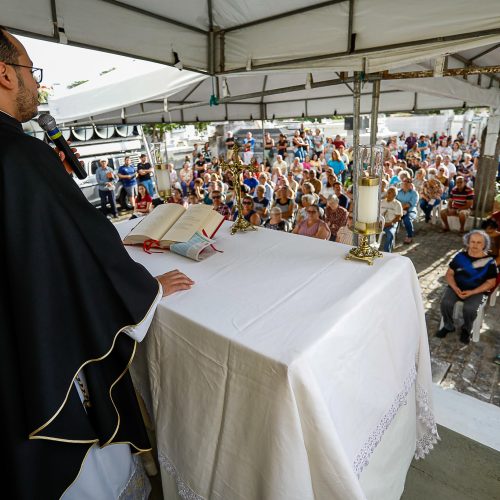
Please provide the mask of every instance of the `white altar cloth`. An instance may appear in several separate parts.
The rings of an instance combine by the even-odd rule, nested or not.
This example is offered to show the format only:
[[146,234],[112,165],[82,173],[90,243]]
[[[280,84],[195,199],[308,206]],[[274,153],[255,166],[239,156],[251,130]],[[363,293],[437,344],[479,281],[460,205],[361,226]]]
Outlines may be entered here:
[[[424,456],[438,437],[432,409],[430,360],[421,294],[413,264],[404,257],[387,254],[372,265],[344,260],[348,246],[264,229],[230,237],[226,222],[217,235],[217,248],[224,251],[200,263],[169,253],[147,255],[141,249],[128,247],[130,254],[156,275],[177,267],[197,283],[192,289],[161,301],[149,333],[140,347],[134,375],[155,423],[160,465],[175,477],[182,497],[200,499],[287,499],[365,499],[359,478],[389,426],[410,395],[415,395],[415,455]],[[122,236],[134,225],[132,221],[117,226]]]

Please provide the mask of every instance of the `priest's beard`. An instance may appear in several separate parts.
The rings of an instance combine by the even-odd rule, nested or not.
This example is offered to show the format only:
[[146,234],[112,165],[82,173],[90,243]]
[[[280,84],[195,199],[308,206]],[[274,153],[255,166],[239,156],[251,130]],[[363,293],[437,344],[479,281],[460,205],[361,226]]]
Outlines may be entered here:
[[38,92],[35,94],[27,88],[21,75],[18,72],[17,75],[19,84],[19,88],[18,93],[16,97],[16,101],[17,111],[20,122],[24,123],[28,121],[34,117],[38,114]]

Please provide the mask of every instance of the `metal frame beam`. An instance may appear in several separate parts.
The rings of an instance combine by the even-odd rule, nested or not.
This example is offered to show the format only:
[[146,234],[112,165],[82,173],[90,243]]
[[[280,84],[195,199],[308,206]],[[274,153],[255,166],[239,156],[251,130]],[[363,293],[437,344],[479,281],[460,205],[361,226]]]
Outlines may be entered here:
[[226,33],[229,32],[246,28],[253,26],[262,24],[270,22],[292,16],[300,14],[306,13],[340,3],[343,3],[349,0],[330,0],[317,4],[304,7],[290,11],[263,18],[245,23],[236,26],[230,27],[225,29]]
[[[99,124],[102,125],[115,125],[120,124],[123,122],[118,123],[110,122],[108,117],[104,119],[100,119],[94,120],[65,122],[61,126],[67,127],[89,125]],[[410,111],[407,109],[402,109],[386,111],[384,112],[397,113],[416,113],[428,111],[433,111],[437,108],[420,108],[414,111]],[[140,113],[132,114],[127,116],[126,124],[135,125],[140,125],[145,123],[139,120],[130,122],[129,119],[134,118],[139,118],[145,114]],[[315,118],[331,118],[333,113],[326,113],[328,114],[314,115]],[[153,110],[147,114],[165,114],[164,109],[160,110]],[[196,120],[186,122],[184,121],[181,123],[196,123]],[[351,113],[345,113],[344,116],[351,116]],[[471,105],[470,109],[474,109],[476,107]],[[288,118],[290,117],[283,116],[280,118]],[[243,105],[248,103],[237,103]],[[442,108],[445,109],[455,109],[453,108]],[[469,106],[464,108],[469,110]],[[279,119],[280,117],[276,118],[274,115],[274,119]],[[239,121],[239,118],[235,119]]]
[[[290,59],[262,64],[253,64],[251,69],[255,70],[273,68],[281,66],[286,66],[299,63],[317,61],[327,59],[332,59],[338,57],[343,57],[347,55],[359,55],[368,54],[374,52],[400,48],[417,47],[431,43],[451,41],[467,40],[490,35],[496,35],[500,34],[500,29],[496,28],[489,30],[446,36],[414,41],[360,49],[355,49],[351,52],[343,51],[335,53],[323,54],[294,59]],[[223,72],[227,74],[232,73],[238,73],[246,71],[246,67],[242,67]]]
[[189,25],[179,21],[163,16],[154,13],[150,11],[139,8],[128,4],[124,4],[116,0],[100,0],[101,2],[109,4],[144,16],[148,17],[170,24],[198,33],[203,34],[207,34],[207,31],[197,27]]
[[[472,60],[468,59],[464,57],[459,54],[451,54],[450,57],[454,57],[453,58],[469,67],[472,65]],[[491,78],[495,80],[500,82],[500,78],[493,74],[488,76]]]
[[500,42],[492,47],[489,48],[481,52],[475,56],[469,59],[471,62],[495,50],[500,47]]
[[[76,47],[112,54],[120,55],[128,58],[132,57],[136,59],[157,63],[165,66],[174,67],[173,64],[166,61],[139,55],[131,55],[130,53],[119,51],[115,49],[109,49],[84,43],[74,42],[69,39],[66,45]],[[6,30],[12,34],[51,42],[58,43],[58,39],[53,36],[49,36],[15,28],[9,26],[5,26]],[[206,71],[184,65],[184,69],[200,74],[207,75]]]

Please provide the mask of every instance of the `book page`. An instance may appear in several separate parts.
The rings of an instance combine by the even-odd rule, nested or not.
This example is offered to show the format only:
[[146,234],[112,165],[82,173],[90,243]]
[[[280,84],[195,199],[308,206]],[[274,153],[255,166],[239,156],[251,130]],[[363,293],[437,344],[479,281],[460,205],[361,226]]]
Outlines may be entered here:
[[124,244],[135,244],[142,243],[147,239],[161,240],[165,234],[181,216],[186,210],[182,205],[170,203],[161,205],[157,207],[150,213],[142,219],[138,225],[123,239]]
[[189,207],[185,212],[166,233],[161,240],[163,242],[171,241],[172,242],[186,242],[191,239],[195,232],[202,229],[205,221],[213,210],[210,206],[202,204],[197,204]]
[[204,230],[209,238],[213,238],[216,232],[219,228],[225,217],[212,209],[203,223],[202,230]]

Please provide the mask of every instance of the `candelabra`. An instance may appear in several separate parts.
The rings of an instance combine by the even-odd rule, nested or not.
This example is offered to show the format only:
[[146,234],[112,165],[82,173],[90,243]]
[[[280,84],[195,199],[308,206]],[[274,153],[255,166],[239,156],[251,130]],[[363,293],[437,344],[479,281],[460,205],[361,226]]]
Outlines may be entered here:
[[221,160],[221,166],[223,171],[232,173],[233,178],[234,196],[238,214],[237,218],[231,227],[230,231],[233,236],[237,232],[256,231],[258,229],[243,217],[242,211],[243,211],[241,190],[242,178],[242,173],[246,170],[252,172],[256,172],[256,168],[242,163],[239,154],[239,146],[236,142],[232,149],[233,153],[230,161]]

